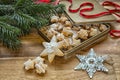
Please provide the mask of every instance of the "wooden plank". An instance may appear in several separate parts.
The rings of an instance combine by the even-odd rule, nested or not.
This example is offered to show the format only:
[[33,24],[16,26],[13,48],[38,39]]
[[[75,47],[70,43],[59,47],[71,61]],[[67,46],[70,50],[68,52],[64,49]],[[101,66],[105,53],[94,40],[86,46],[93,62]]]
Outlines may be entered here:
[[115,70],[117,78],[117,80],[120,80],[120,55],[111,55],[115,58],[113,58]]
[[[110,72],[107,74],[103,72],[96,72],[94,75],[93,79],[89,79],[89,78],[86,72],[81,70],[79,71],[74,71],[73,69],[79,62],[75,57],[67,60],[65,60],[62,58],[60,58],[56,57],[54,62],[51,64],[46,61],[47,65],[48,63],[47,73],[44,75],[39,75],[35,73],[35,70],[25,71],[23,67],[23,63],[28,59],[32,57],[15,57],[17,58],[12,57],[10,58],[0,58],[0,80],[104,80],[102,79],[107,80],[117,80],[116,75],[116,74],[120,75],[119,74],[117,71],[119,68],[119,66],[115,65],[112,66],[104,64],[107,66],[105,67],[108,67],[111,72]],[[114,67],[115,69],[117,73],[114,72]],[[112,56],[115,58],[116,58],[116,56]],[[113,61],[115,62],[117,61]],[[114,63],[116,64],[118,63]],[[33,60],[33,57],[32,58]]]

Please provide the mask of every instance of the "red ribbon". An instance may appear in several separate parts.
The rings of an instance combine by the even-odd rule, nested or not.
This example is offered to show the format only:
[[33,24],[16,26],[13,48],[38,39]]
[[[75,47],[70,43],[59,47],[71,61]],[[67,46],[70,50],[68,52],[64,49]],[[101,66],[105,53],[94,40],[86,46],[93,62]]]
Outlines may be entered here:
[[[106,7],[107,11],[104,12],[100,12],[101,13],[93,14],[93,15],[90,15],[90,14],[85,14],[84,12],[91,11],[94,9],[94,5],[92,3],[88,2],[82,3],[77,9],[71,9],[72,6],[73,4],[72,4],[72,0],[68,0],[71,3],[71,5],[69,6],[69,9],[68,8],[69,12],[75,13],[78,12],[80,10],[80,14],[82,17],[84,17],[84,18],[97,18],[97,17],[105,16],[105,15],[110,15],[110,14],[113,14],[120,18],[120,14],[117,13],[120,13],[120,5],[117,4],[110,1],[106,1],[102,3],[103,6],[111,6],[114,7],[114,9],[108,9]],[[120,37],[120,30],[111,30],[110,33],[110,35],[115,37]],[[80,8],[84,7],[84,6],[91,6],[89,8],[83,8],[83,9]],[[120,19],[119,20],[117,20],[117,22],[120,22]],[[81,9],[81,10],[80,9]],[[117,34],[116,34],[117,33]],[[119,35],[118,35],[119,34]]]
[[[110,1],[105,1],[105,3],[104,1],[102,5],[105,6],[111,6],[115,8],[113,9],[107,9],[110,13],[115,15],[120,18],[120,16],[120,14],[117,13],[120,13],[120,9],[120,5],[117,4]],[[116,21],[119,22],[120,22],[120,19],[118,20]]]
[[[115,15],[120,18],[120,14],[117,13],[120,13],[120,5],[117,4],[109,1],[105,1],[105,3],[104,1],[102,5],[105,6],[111,6],[115,8],[113,9],[107,9],[110,13]],[[120,37],[120,30],[111,30],[110,33],[111,36],[116,37]],[[120,23],[120,19],[118,20],[116,21]]]
[[44,3],[50,3],[51,0],[35,0],[36,5],[37,4]]
[[120,30],[111,30],[110,33],[111,36],[116,37],[120,37]]
[[[69,10],[70,12],[75,13],[78,12],[80,10],[80,15],[86,18],[97,18],[97,17],[100,17],[105,15],[109,15],[109,14],[115,14],[116,16],[120,17],[120,15],[116,13],[120,13],[120,6],[117,4],[112,2],[114,2],[106,1],[102,5],[104,6],[108,6],[109,5],[109,6],[112,6],[115,7],[115,9],[112,9],[110,10],[110,9],[107,9],[109,11],[101,12],[97,14],[90,15],[90,14],[85,14],[84,12],[92,11],[94,9],[94,5],[91,3],[89,2],[82,3],[77,9],[71,9],[72,6],[72,0],[68,0],[71,3],[71,5],[69,6]],[[80,8],[84,7],[84,6],[90,6],[90,8],[83,8],[83,9]],[[117,8],[119,8],[118,10]],[[81,9],[81,10],[80,9]]]
[[[79,8],[75,9],[71,9],[72,5],[69,6],[69,11],[73,13],[75,13],[79,11],[80,10],[80,11],[80,15],[86,18],[95,18],[103,16],[108,14],[112,14],[110,12],[106,11],[107,12],[102,12],[97,14],[89,15],[84,13],[84,12],[91,11],[94,9],[94,5],[93,4],[89,2],[84,2],[86,3],[81,4]],[[90,6],[90,8],[86,8],[82,9],[81,10],[79,9],[85,6]]]

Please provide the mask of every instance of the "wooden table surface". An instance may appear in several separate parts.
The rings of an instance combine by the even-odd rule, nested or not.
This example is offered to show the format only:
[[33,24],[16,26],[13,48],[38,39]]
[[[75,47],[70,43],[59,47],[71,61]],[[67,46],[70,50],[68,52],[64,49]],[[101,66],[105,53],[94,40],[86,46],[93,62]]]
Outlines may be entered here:
[[[28,72],[23,69],[23,64],[27,59],[37,57],[35,56],[39,56],[39,55],[44,48],[43,47],[41,44],[44,40],[38,35],[36,30],[33,29],[30,34],[24,37],[21,37],[22,44],[21,48],[17,51],[13,51],[2,46],[2,42],[0,45],[0,80],[90,80],[85,72],[86,71],[74,71],[73,68],[80,62],[74,57],[66,61],[63,59],[61,60],[58,58],[55,59],[59,61],[55,61],[51,64],[50,65],[47,61],[46,59],[46,63],[48,63],[48,66],[49,66],[47,70],[48,70],[46,74],[44,75],[37,75],[33,72],[35,71],[28,71]],[[105,73],[97,72],[92,80],[103,80],[101,79],[110,80],[120,80],[120,38],[111,38],[108,34],[108,38],[102,42],[101,42],[97,44],[93,47],[96,53],[101,54],[106,54],[111,56],[114,62],[113,68],[114,68],[115,73],[106,75]],[[120,23],[119,23],[113,22],[115,23],[112,23],[114,29],[120,29]],[[77,52],[79,54],[88,54],[86,53],[90,50],[87,50],[83,51],[81,53]]]
[[[79,62],[76,58],[76,57],[69,59],[66,61],[63,60],[65,59],[55,59],[55,61],[51,64],[48,63],[46,59],[46,62],[48,65],[47,73],[43,76],[35,74],[34,71],[28,71],[28,72],[23,69],[23,63],[28,59],[32,57],[33,58],[37,56],[39,56],[40,52],[44,49],[42,45],[41,44],[42,41],[45,41],[35,32],[37,31],[33,30],[30,35],[26,36],[21,38],[22,42],[22,45],[19,51],[15,52],[12,51],[6,48],[1,45],[0,46],[0,80],[36,80],[89,80],[88,76],[85,71],[74,71],[73,69]],[[107,54],[111,56],[114,62],[114,63],[113,67],[115,72],[111,74],[106,75],[105,73],[98,73],[100,72],[95,73],[94,78],[91,80],[103,80],[101,79],[110,80],[120,80],[120,38],[116,39],[111,39],[113,38],[109,37],[107,39],[102,42],[101,42],[97,44],[93,47],[96,52],[96,53],[101,54]],[[88,54],[86,53],[90,50],[84,50],[86,51],[82,51],[82,53],[77,52],[80,54]],[[120,28],[120,26],[118,23],[114,23],[116,27],[116,28]]]

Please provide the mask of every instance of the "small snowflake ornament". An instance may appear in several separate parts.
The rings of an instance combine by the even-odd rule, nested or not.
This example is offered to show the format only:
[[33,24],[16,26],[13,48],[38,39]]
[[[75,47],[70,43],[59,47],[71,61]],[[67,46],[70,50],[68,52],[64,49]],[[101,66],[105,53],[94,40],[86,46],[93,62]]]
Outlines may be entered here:
[[87,53],[89,54],[85,56],[77,55],[76,54],[77,58],[82,62],[78,64],[74,69],[76,70],[80,70],[81,69],[86,70],[90,78],[92,78],[94,73],[97,71],[103,71],[108,72],[108,70],[103,64],[104,60],[108,57],[106,55],[104,56],[96,56],[96,55],[93,49],[91,49],[89,53]]
[[47,42],[43,42],[43,46],[46,48],[42,51],[44,52],[40,52],[42,53],[39,55],[43,57],[48,55],[48,59],[50,63],[54,60],[55,55],[59,56],[63,56],[64,54],[63,53],[59,48],[59,44],[57,42],[56,36],[53,36],[50,42],[49,43]]

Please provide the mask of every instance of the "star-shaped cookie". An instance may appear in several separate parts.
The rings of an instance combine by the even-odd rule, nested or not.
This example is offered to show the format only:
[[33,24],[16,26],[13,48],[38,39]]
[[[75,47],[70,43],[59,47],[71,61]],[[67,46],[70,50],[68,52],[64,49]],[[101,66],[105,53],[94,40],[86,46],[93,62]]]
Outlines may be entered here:
[[63,52],[59,49],[59,44],[57,42],[56,36],[53,36],[50,42],[49,43],[47,42],[43,42],[43,45],[45,48],[40,55],[41,56],[43,57],[48,55],[48,59],[50,63],[54,60],[55,55],[60,56],[64,56]]
[[89,53],[87,53],[89,54],[85,56],[77,55],[76,54],[77,58],[82,62],[78,64],[74,69],[76,70],[80,70],[81,69],[86,70],[90,78],[92,78],[94,73],[97,71],[103,71],[108,72],[108,70],[103,64],[103,63],[107,56],[106,55],[104,56],[96,56],[96,55],[93,49],[91,49]]

